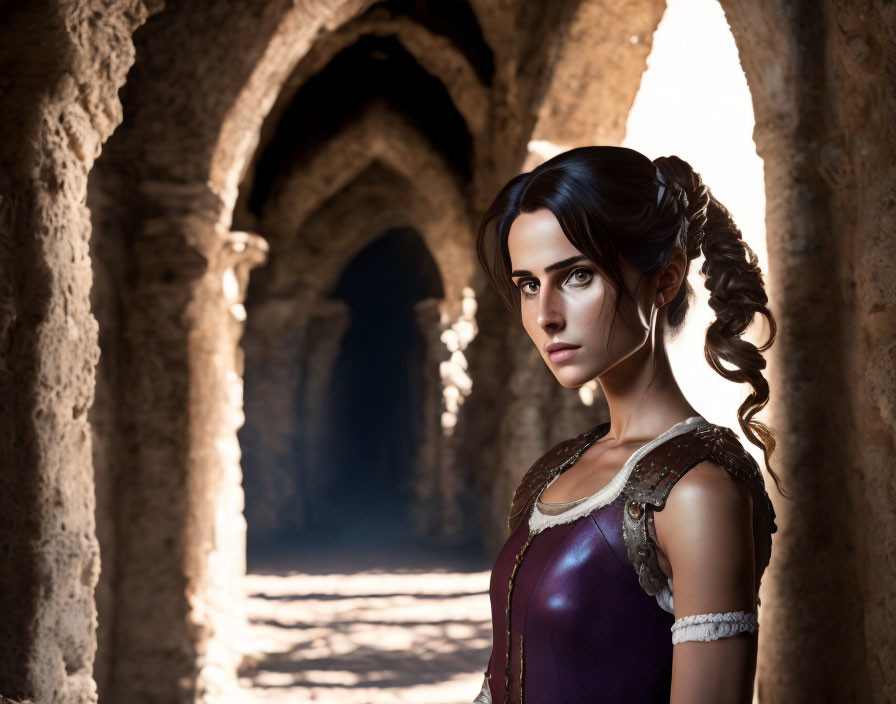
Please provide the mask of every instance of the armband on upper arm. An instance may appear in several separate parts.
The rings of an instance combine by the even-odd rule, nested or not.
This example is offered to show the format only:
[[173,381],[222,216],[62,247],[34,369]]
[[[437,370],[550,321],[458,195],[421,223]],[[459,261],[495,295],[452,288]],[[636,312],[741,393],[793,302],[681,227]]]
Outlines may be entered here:
[[743,632],[751,632],[758,629],[758,616],[756,612],[734,611],[733,612],[701,614],[685,616],[675,620],[671,628],[673,645],[680,642],[689,641],[710,641],[725,637],[733,636]]

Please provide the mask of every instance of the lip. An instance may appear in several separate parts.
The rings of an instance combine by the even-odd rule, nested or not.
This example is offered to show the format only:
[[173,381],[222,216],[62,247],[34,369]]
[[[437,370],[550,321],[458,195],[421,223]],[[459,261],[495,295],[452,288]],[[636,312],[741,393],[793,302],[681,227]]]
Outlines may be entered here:
[[577,348],[580,346],[569,343],[558,342],[554,342],[546,346],[545,349],[548,353],[551,353],[563,349]]
[[572,357],[580,347],[567,343],[557,342],[549,345],[545,348],[548,353],[550,360],[554,362],[559,362],[564,361]]

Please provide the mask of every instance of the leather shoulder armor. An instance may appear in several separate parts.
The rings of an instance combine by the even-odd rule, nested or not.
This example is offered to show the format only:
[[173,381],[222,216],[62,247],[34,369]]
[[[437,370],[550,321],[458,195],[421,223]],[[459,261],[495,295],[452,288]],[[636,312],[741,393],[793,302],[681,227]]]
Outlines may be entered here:
[[577,460],[586,449],[609,430],[610,423],[606,422],[598,425],[573,438],[558,443],[535,462],[523,477],[514,494],[508,519],[508,526],[512,532],[517,528],[521,520],[528,517],[532,510],[538,493],[551,479]]
[[748,482],[753,499],[754,521],[758,515],[764,537],[756,546],[756,584],[757,594],[762,575],[770,560],[771,548],[771,534],[777,531],[774,509],[766,491],[763,476],[757,463],[743,447],[735,433],[727,427],[710,424],[670,438],[643,456],[633,469],[623,490],[625,501],[623,509],[623,534],[628,554],[643,588],[647,594],[656,595],[668,582],[659,565],[653,511],[661,510],[672,487],[691,468],[702,461],[710,460],[723,466],[734,478]]

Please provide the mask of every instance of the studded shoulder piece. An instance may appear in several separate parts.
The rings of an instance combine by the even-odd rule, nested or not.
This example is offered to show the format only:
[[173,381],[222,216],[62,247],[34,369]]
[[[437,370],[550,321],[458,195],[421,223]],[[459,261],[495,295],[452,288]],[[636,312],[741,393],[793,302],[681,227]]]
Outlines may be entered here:
[[771,534],[777,531],[774,509],[766,491],[763,476],[757,463],[743,447],[735,433],[727,427],[710,424],[673,437],[644,455],[634,468],[622,492],[626,496],[623,511],[623,534],[628,554],[644,591],[650,595],[657,595],[667,582],[657,559],[657,541],[654,522],[654,511],[663,508],[668,494],[677,481],[691,468],[702,461],[711,460],[723,466],[732,476],[749,484],[753,498],[755,524],[758,519],[763,537],[756,546],[757,565],[755,586],[758,591],[762,575],[770,560],[771,550]]
[[598,425],[574,437],[558,443],[535,462],[523,477],[514,494],[508,519],[508,526],[511,532],[515,531],[521,521],[530,515],[539,492],[551,479],[577,460],[591,444],[608,432],[611,423],[607,422]]

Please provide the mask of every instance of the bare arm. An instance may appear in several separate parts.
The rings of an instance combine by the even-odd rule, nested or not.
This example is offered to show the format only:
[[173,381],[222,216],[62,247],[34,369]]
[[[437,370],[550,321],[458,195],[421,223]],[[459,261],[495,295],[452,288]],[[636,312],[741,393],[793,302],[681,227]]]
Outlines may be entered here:
[[[653,515],[659,546],[671,566],[673,583],[675,620],[690,615],[743,611],[756,613],[754,584],[755,560],[752,527],[752,499],[747,485],[732,478],[724,468],[710,460],[695,466],[677,482],[667,497],[665,507]],[[749,704],[752,700],[758,633],[743,632],[709,641],[687,641],[674,644],[670,704]]]

